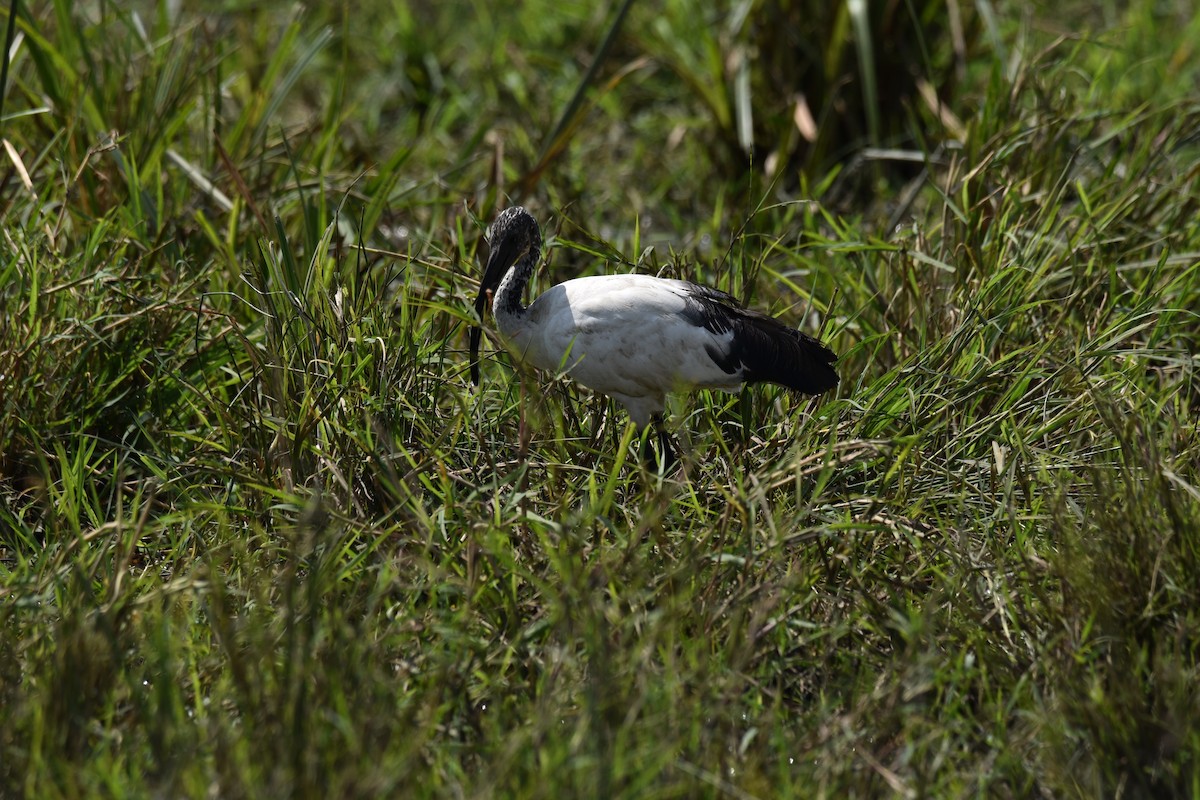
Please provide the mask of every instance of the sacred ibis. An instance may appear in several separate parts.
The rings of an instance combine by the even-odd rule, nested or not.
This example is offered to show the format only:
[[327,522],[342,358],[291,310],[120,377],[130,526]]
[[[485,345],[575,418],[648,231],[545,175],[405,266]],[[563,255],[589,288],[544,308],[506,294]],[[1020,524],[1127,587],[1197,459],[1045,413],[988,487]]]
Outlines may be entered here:
[[[840,380],[832,365],[837,356],[814,338],[764,314],[745,308],[730,294],[684,281],[632,274],[583,277],[558,284],[536,298],[529,307],[522,306],[523,291],[542,253],[542,236],[536,220],[522,207],[510,207],[499,213],[487,234],[490,251],[475,306],[481,322],[490,295],[496,325],[514,354],[529,365],[552,372],[564,372],[577,382],[624,404],[639,432],[654,420],[666,463],[674,460],[674,447],[660,424],[667,393],[704,388],[735,392],[745,383],[770,382],[813,396],[834,388]],[[471,382],[479,383],[478,353],[482,329],[474,327],[470,335]]]

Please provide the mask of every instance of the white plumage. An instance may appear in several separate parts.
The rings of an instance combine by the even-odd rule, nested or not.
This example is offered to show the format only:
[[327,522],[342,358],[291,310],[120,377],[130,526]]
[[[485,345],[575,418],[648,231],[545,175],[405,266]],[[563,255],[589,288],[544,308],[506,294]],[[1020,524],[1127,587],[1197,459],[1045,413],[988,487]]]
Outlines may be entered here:
[[[514,354],[530,365],[552,372],[566,372],[573,380],[622,402],[639,430],[663,413],[667,393],[701,388],[737,391],[745,382],[774,382],[808,394],[818,394],[836,386],[839,378],[831,365],[836,356],[815,339],[763,314],[743,308],[731,295],[687,282],[642,275],[595,276],[570,280],[550,288],[526,308],[521,305],[523,291],[541,255],[542,241],[537,222],[523,208],[513,207],[499,213],[488,234],[491,249],[475,308],[481,317],[494,288],[493,312],[498,328]],[[471,336],[472,380],[478,383],[478,351],[480,332],[476,327]],[[665,446],[670,443],[659,429]]]
[[646,426],[654,415],[663,411],[667,392],[700,388],[736,391],[742,383],[739,372],[727,373],[710,357],[707,348],[729,349],[733,332],[716,333],[682,320],[686,307],[685,282],[640,275],[615,275],[581,278],[558,284],[537,298],[524,313],[496,312],[496,323],[517,356],[533,366],[553,372],[565,371],[573,380],[622,402],[639,428]]

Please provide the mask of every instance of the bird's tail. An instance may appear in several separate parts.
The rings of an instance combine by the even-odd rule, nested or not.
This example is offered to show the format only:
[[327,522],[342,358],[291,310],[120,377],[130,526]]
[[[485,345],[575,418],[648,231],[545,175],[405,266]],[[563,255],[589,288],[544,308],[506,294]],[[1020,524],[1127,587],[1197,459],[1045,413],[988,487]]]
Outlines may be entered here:
[[739,309],[740,313],[734,325],[734,355],[745,367],[743,377],[746,382],[772,382],[809,395],[820,394],[838,386],[839,378],[833,366],[837,356],[815,338],[785,325],[774,318],[746,309]]

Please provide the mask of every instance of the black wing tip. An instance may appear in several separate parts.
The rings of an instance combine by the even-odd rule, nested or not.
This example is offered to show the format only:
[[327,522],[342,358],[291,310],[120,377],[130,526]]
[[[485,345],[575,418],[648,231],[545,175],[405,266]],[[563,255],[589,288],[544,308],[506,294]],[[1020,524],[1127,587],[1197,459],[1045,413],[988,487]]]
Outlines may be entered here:
[[789,389],[807,395],[814,396],[824,394],[837,388],[840,383],[840,377],[831,364],[818,362],[811,362],[792,367],[785,373],[777,373],[771,377],[762,376],[756,380],[776,383]]
[[817,339],[801,331],[788,327],[775,318],[749,311],[741,316],[742,323],[735,333],[735,342],[740,339],[736,354],[739,360],[746,366],[746,382],[771,382],[808,395],[819,395],[836,388],[841,380],[833,365],[837,360],[837,355]]
[[812,390],[804,390],[807,394],[816,395],[823,394],[836,388],[840,383],[840,377],[836,371],[830,363],[822,365],[823,369],[814,371],[815,374],[811,374],[813,379],[811,384]]
[[800,379],[793,388],[810,395],[819,395],[834,389],[840,384],[840,377],[834,366],[838,357],[832,350],[814,338],[801,334],[805,338],[800,341],[801,349],[805,357],[797,372]]
[[840,379],[832,364],[838,359],[836,354],[814,337],[787,325],[778,319],[742,306],[738,300],[725,292],[696,284],[687,284],[683,317],[693,324],[717,335],[733,332],[733,343],[729,350],[720,353],[716,348],[708,348],[708,355],[725,372],[733,374],[740,366],[746,383],[771,382],[808,395],[823,394],[839,385]]
[[812,345],[807,350],[815,355],[819,361],[819,368],[813,371],[816,379],[814,384],[818,389],[811,394],[821,394],[836,388],[840,383],[840,377],[834,366],[839,357],[833,350],[816,338],[802,334],[806,340],[803,344]]

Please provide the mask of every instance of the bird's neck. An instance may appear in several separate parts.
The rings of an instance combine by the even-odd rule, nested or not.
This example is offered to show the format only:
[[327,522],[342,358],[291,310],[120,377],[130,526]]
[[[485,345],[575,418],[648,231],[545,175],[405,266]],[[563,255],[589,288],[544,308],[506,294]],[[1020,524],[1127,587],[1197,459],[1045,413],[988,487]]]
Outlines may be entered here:
[[521,300],[537,259],[532,253],[520,259],[505,273],[495,292],[493,302],[493,313],[499,325],[503,331],[505,320],[519,317],[526,311]]

